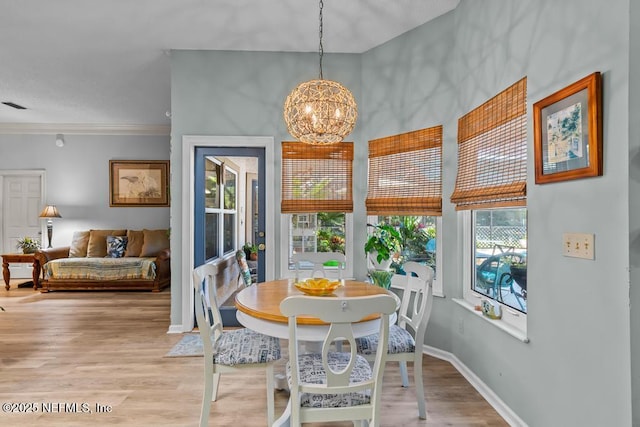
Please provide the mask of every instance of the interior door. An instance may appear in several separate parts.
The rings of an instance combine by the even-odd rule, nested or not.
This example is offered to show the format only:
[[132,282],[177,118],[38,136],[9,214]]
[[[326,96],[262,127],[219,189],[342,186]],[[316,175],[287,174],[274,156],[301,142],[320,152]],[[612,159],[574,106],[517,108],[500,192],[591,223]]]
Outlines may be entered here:
[[[42,234],[39,216],[42,205],[42,180],[40,175],[9,175],[3,177],[2,192],[2,231],[2,253],[13,253],[20,251],[15,247],[18,240],[27,236],[36,238],[42,242]],[[32,266],[25,264],[11,264],[10,269],[12,278],[31,278]]]

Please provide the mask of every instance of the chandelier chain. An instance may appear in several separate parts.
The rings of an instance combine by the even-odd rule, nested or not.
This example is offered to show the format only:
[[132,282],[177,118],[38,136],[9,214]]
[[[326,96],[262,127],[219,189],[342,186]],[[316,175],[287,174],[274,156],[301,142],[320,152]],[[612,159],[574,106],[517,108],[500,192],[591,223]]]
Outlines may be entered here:
[[319,3],[319,77],[321,81],[323,78],[322,63],[323,55],[323,45],[322,41],[323,33],[323,0],[320,0]]
[[324,52],[323,45],[323,0],[319,0],[319,78],[300,83],[286,98],[283,112],[288,131],[295,138],[301,142],[316,145],[334,144],[342,141],[344,137],[353,131],[357,118],[357,106],[352,93],[338,82],[323,79],[322,61]]

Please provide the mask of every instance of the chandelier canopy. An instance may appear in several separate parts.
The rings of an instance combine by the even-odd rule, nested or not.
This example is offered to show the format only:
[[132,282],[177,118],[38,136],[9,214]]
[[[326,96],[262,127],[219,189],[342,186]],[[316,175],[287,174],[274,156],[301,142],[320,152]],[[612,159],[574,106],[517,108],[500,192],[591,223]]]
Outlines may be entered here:
[[301,83],[287,96],[284,106],[284,117],[289,133],[302,142],[312,144],[329,144],[341,142],[354,128],[357,118],[357,105],[351,92],[338,82],[323,79],[322,68],[323,47],[322,42],[323,20],[323,1],[320,0],[319,31],[319,54],[320,78]]

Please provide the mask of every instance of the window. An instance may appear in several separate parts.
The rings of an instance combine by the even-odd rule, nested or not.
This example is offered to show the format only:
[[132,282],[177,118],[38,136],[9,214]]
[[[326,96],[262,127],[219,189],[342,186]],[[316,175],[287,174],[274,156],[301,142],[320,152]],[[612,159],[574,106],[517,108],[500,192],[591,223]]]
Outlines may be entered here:
[[527,262],[526,164],[527,158],[526,129],[526,77],[459,119],[458,130],[458,171],[455,188],[451,198],[460,214],[464,233],[464,275],[465,283],[464,298],[470,305],[477,306],[483,298],[501,306],[503,315],[502,322],[526,334],[527,292],[526,268]]
[[205,174],[204,178],[205,204],[204,248],[206,260],[220,257],[233,251],[236,245],[237,193],[237,172],[217,158],[205,157]]
[[433,295],[443,296],[442,282],[437,272],[441,271],[437,230],[441,224],[442,186],[441,173],[442,157],[442,125],[369,141],[369,162],[368,191],[366,201],[368,223],[373,224],[385,223],[394,226],[399,232],[402,238],[402,249],[400,254],[393,259],[392,268],[403,274],[402,263],[409,261],[416,261],[431,266],[436,274],[433,285]]
[[294,267],[292,257],[294,253],[325,252],[336,252],[345,253],[346,233],[346,219],[347,215],[345,213],[324,212],[320,213],[312,213],[294,214],[288,215],[289,220],[288,259],[288,269],[293,271]]
[[352,277],[352,265],[353,253],[350,235],[353,208],[352,191],[352,177],[353,143],[347,142],[328,145],[312,145],[296,142],[282,142],[282,231],[283,241],[288,242],[281,253],[282,259],[282,276],[293,274],[292,254],[303,252],[343,252],[347,258],[345,277]]
[[516,310],[526,314],[527,310],[526,294],[527,290],[526,272],[527,268],[527,213],[525,208],[515,208],[513,209],[478,210],[472,212],[473,224],[473,232],[475,244],[474,255],[476,273],[472,283],[472,290]]

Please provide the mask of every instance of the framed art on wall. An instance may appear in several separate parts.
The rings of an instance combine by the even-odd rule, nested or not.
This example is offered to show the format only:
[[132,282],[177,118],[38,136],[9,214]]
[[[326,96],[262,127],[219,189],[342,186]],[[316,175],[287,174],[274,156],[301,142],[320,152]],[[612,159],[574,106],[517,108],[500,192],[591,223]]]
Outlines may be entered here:
[[169,170],[169,161],[159,160],[144,161],[134,160],[110,160],[110,207],[156,207],[169,206],[168,184]]
[[533,107],[535,169],[535,183],[541,184],[602,175],[602,125],[601,76],[598,71],[535,103]]

